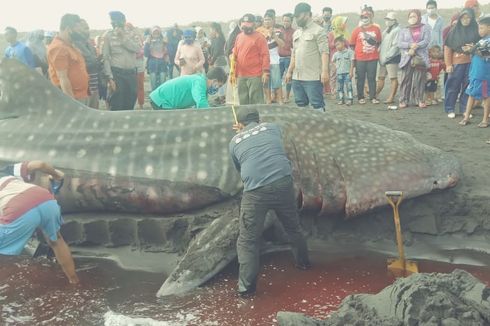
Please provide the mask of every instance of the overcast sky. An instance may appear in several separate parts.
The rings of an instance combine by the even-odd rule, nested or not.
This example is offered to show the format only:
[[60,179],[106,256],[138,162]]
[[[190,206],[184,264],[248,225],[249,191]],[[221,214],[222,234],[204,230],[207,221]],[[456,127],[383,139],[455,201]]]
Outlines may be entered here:
[[[2,2],[2,11],[0,21],[0,34],[6,26],[14,26],[20,31],[30,31],[35,29],[58,30],[60,17],[66,13],[75,13],[86,19],[92,29],[106,29],[110,27],[109,23],[108,12],[112,10],[119,10],[124,12],[128,21],[139,27],[148,27],[154,25],[169,26],[176,22],[184,25],[196,21],[227,21],[241,16],[245,13],[263,14],[266,9],[274,8],[278,14],[292,12],[297,1],[277,0],[196,0],[174,0],[170,1],[164,0],[157,1],[143,0],[84,0],[80,1],[70,0],[14,0]],[[374,10],[393,9],[425,8],[426,0],[312,0],[307,1],[312,7],[314,13],[320,13],[322,8],[326,6],[332,7],[336,13],[358,11],[363,4],[367,3],[373,5]],[[439,8],[454,8],[463,6],[465,0],[439,0]],[[489,1],[480,1],[480,3],[489,3]]]

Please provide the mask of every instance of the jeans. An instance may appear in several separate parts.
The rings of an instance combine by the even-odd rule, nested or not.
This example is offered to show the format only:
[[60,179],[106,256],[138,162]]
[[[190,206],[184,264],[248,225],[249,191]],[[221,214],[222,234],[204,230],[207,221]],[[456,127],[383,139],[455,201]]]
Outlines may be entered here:
[[269,210],[274,210],[278,219],[283,226],[289,237],[293,251],[294,258],[297,264],[309,264],[309,259],[306,239],[303,234],[298,215],[292,177],[286,176],[269,184],[254,190],[243,192],[241,203],[239,226],[239,236],[237,240],[237,249],[239,268],[238,291],[255,290],[256,282],[259,269],[260,243],[266,215]]
[[150,74],[150,80],[152,91],[159,87],[159,86],[165,82],[166,74],[165,72],[159,72],[161,73],[153,72],[151,73]]
[[448,74],[447,80],[445,84],[445,97],[444,108],[446,113],[454,113],[455,111],[456,102],[459,96],[460,101],[459,103],[460,107],[459,110],[461,114],[465,112],[468,99],[468,96],[465,91],[469,83],[469,73],[470,63],[465,64],[457,64],[453,65],[454,69],[453,73]]
[[357,95],[359,100],[364,99],[364,91],[365,83],[366,77],[368,81],[369,95],[369,99],[371,100],[376,98],[376,80],[377,66],[378,60],[374,60],[372,61],[356,61],[356,65],[357,89]]
[[338,74],[337,77],[337,93],[338,99],[344,103],[347,101],[351,103],[352,103],[353,99],[353,92],[352,81],[348,73],[344,73],[342,74]]
[[[284,78],[284,73],[287,72],[288,69],[290,65],[291,58],[289,57],[281,57],[280,60],[280,70],[281,78]],[[291,83],[287,83],[286,85],[286,89],[287,93],[290,93],[292,87]]]
[[320,109],[324,111],[325,107],[325,104],[323,96],[323,85],[320,80],[314,81],[310,81],[292,80],[292,88],[294,93],[295,101],[296,105],[300,107],[305,107],[310,104],[315,109]]

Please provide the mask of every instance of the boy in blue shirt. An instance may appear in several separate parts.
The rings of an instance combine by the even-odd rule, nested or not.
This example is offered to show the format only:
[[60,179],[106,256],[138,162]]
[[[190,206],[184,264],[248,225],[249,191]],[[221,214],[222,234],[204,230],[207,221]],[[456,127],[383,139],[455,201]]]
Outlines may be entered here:
[[353,105],[353,95],[352,80],[354,65],[354,52],[350,48],[346,47],[346,41],[343,36],[339,36],[334,40],[337,51],[332,58],[332,63],[334,63],[336,67],[337,83],[337,94],[338,104],[341,105],[345,103],[347,105]]
[[460,125],[466,125],[469,123],[470,115],[474,105],[475,101],[482,101],[484,109],[482,120],[477,127],[484,128],[488,127],[488,122],[490,111],[490,86],[489,88],[490,80],[490,15],[486,15],[479,20],[479,33],[482,38],[474,47],[474,54],[472,58],[469,75],[470,82],[466,92],[469,96],[466,111]]

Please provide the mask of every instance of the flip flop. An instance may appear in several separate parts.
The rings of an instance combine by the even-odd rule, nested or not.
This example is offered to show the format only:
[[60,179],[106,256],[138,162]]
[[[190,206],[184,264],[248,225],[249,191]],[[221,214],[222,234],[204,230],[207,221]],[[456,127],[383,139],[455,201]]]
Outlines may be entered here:
[[490,140],[488,140],[487,139],[486,144],[489,144],[490,146]]
[[482,122],[478,124],[478,127],[481,128],[486,128],[488,127],[488,123],[486,122]]
[[460,121],[459,124],[459,125],[464,126],[468,125],[469,123],[470,125],[470,120],[468,119],[464,119]]

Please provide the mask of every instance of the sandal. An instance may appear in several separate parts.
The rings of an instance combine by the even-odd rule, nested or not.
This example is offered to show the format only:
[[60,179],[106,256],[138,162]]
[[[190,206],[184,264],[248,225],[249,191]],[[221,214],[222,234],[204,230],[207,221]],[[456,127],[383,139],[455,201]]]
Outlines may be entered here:
[[460,121],[459,124],[459,125],[464,126],[468,125],[469,123],[470,125],[470,120],[468,119],[464,119]]
[[407,108],[407,104],[402,102],[402,103],[399,104],[399,107],[400,109]]
[[479,128],[487,128],[488,126],[488,122],[480,122],[478,125]]
[[359,102],[359,104],[364,105],[362,104],[366,104],[366,100],[364,99],[360,99]]
[[424,109],[427,108],[427,104],[422,102],[418,104],[418,106],[420,109]]
[[380,102],[378,99],[374,98],[371,100],[372,104],[379,104]]

